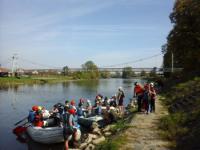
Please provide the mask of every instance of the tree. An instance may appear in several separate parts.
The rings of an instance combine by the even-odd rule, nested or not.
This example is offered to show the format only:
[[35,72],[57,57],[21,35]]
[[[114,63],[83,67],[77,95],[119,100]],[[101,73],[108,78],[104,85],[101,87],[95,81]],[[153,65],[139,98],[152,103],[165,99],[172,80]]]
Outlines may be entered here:
[[109,71],[105,71],[101,72],[100,76],[101,74],[101,78],[106,78],[104,79],[109,78],[110,78],[111,75]]
[[112,76],[110,77],[115,78],[121,78],[122,76],[120,71],[116,71],[110,75]]
[[117,78],[121,78],[121,73],[118,71],[115,72],[115,77]]
[[97,71],[98,68],[97,67],[94,63],[93,61],[88,61],[82,65],[83,70],[86,71]]
[[140,74],[140,76],[145,77],[143,76],[147,76],[147,74],[145,70],[142,70]]
[[66,75],[64,76],[69,75],[69,67],[68,66],[64,66],[63,69],[63,74]]
[[81,78],[88,79],[98,79],[99,77],[99,72],[97,67],[94,63],[93,61],[88,61],[82,65],[82,68],[84,72],[83,72],[81,76],[83,77]]
[[162,51],[164,55],[164,67],[166,68],[170,68],[171,66],[171,55],[173,52],[174,58],[174,67],[179,67],[184,68],[184,72],[186,73],[190,73],[192,72],[196,74],[196,75],[200,75],[200,71],[199,67],[200,63],[200,13],[200,1],[198,0],[176,0],[174,6],[173,11],[170,15],[170,19],[171,21],[174,25],[174,27],[169,34],[167,38],[167,44],[166,44],[162,47]]
[[157,71],[157,67],[154,67],[150,73],[149,76],[152,77],[156,77],[157,76],[156,71]]
[[134,72],[132,71],[132,67],[125,67],[124,69],[123,67],[122,78],[130,78],[134,76]]

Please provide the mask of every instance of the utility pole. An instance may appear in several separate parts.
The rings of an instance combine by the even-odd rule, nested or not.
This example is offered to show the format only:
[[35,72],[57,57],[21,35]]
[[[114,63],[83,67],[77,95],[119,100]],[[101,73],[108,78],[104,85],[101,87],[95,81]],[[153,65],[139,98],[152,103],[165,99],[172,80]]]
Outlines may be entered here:
[[171,52],[172,56],[170,57],[172,57],[171,60],[171,64],[172,66],[171,71],[173,74],[174,70],[174,59],[173,52]]
[[14,66],[15,56],[13,54],[12,59],[12,76],[14,76]]
[[17,54],[14,54],[12,57],[12,75],[14,78],[16,69],[16,64]]

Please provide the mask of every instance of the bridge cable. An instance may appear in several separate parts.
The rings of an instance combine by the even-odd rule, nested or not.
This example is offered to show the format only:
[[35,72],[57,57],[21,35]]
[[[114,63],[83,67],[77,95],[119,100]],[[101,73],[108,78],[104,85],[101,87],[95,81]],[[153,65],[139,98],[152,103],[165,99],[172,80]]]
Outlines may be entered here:
[[112,67],[125,65],[134,63],[139,62],[146,60],[151,59],[158,56],[162,55],[162,53],[161,53],[147,57],[141,58],[136,60],[123,63],[116,64],[105,66],[99,67],[102,68],[107,68]]

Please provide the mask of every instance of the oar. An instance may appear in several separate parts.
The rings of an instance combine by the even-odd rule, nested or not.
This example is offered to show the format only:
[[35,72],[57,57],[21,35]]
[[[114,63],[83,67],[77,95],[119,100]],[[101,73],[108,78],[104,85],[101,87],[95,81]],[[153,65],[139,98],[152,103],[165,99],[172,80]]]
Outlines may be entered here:
[[26,117],[14,124],[15,126],[27,119],[27,115]]

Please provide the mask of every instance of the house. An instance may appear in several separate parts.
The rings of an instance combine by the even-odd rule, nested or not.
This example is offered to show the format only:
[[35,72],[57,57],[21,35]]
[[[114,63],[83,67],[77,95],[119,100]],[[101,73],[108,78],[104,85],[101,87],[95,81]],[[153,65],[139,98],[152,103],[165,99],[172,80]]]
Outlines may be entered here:
[[35,70],[33,71],[32,72],[33,75],[38,75],[40,73],[36,70]]
[[0,68],[0,77],[5,77],[9,76],[9,69],[1,67]]
[[23,70],[25,69],[19,68],[16,70],[17,74],[21,76],[22,75],[24,75],[25,71]]

